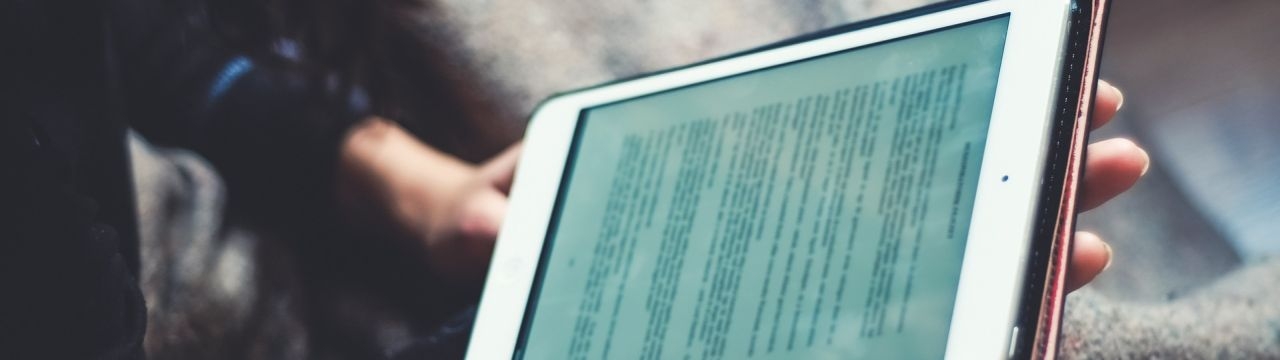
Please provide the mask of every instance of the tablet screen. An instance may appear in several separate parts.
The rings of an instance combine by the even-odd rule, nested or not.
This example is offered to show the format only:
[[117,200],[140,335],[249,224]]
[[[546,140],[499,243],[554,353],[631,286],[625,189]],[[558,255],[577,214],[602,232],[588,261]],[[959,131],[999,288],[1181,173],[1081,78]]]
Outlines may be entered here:
[[945,349],[1009,18],[1002,16],[592,108],[582,113],[523,325],[518,356],[535,359],[840,358],[941,358]]

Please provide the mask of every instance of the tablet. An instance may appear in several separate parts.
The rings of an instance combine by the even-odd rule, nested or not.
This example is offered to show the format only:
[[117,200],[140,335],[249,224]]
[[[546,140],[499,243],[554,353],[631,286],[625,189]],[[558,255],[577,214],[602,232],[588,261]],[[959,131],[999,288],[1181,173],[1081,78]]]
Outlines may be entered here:
[[948,3],[861,23],[707,62],[555,96],[542,104],[532,117],[512,191],[509,214],[499,236],[467,354],[468,359],[786,359],[809,358],[872,359],[1046,358],[1055,355],[1066,257],[1070,250],[1075,194],[1091,107],[1105,1],[999,0]]

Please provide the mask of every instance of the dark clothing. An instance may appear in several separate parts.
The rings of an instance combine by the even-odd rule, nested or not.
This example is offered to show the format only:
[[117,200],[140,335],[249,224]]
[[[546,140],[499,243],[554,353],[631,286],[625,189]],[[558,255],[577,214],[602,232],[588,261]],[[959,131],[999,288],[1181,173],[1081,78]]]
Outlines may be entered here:
[[3,121],[0,133],[0,222],[0,359],[94,359],[141,358],[146,311],[135,279],[138,273],[137,240],[128,163],[124,145],[124,123],[112,100],[113,81],[108,66],[101,2],[5,1],[0,7],[0,37],[4,51],[0,98]]
[[17,0],[0,3],[0,67],[0,116],[0,314],[0,359],[94,359],[141,358],[147,312],[136,280],[139,270],[135,208],[125,145],[125,128],[132,127],[156,143],[192,149],[210,160],[227,181],[231,202],[250,216],[279,217],[286,221],[303,219],[306,215],[280,209],[311,209],[329,202],[339,143],[348,126],[367,114],[359,91],[326,74],[308,70],[289,54],[249,56],[222,43],[201,9],[185,1],[126,0],[114,2],[87,0],[62,1]]
[[233,208],[252,217],[286,215],[295,220],[304,216],[293,211],[326,206],[329,198],[339,142],[346,129],[369,112],[363,95],[340,78],[311,68],[298,57],[298,45],[281,38],[272,51],[252,55],[230,46],[214,29],[209,10],[201,1],[119,0],[111,11],[119,76],[123,91],[123,104],[130,125],[154,144],[191,149],[208,159],[228,183]]

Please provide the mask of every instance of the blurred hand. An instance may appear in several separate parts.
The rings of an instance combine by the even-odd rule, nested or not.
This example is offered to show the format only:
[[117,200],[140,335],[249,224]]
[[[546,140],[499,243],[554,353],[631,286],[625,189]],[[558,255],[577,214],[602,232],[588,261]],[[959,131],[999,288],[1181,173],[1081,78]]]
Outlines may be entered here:
[[490,160],[475,168],[463,185],[448,197],[438,215],[431,218],[432,225],[425,237],[429,258],[433,266],[456,279],[481,281],[487,269],[495,241],[507,210],[508,197],[515,169],[522,145],[517,143]]
[[429,266],[443,278],[463,284],[479,284],[486,271],[499,227],[506,212],[507,197],[520,148],[517,144],[484,164],[472,165],[428,146],[393,122],[372,116],[353,127],[342,144],[336,192],[348,219],[371,231],[390,230],[386,236],[409,239],[411,247],[424,251]]
[[[1130,188],[1146,173],[1150,161],[1146,152],[1128,139],[1109,139],[1090,144],[1087,150],[1088,154],[1084,170],[1078,207],[1079,211],[1086,211],[1102,204]],[[1096,235],[1088,232],[1078,232],[1075,237],[1075,242],[1067,273],[1066,285],[1069,292],[1086,284],[1109,266],[1113,256],[1111,248],[1105,241]],[[1104,81],[1099,81],[1092,126],[1094,130],[1110,121],[1123,104],[1123,95],[1117,88]]]

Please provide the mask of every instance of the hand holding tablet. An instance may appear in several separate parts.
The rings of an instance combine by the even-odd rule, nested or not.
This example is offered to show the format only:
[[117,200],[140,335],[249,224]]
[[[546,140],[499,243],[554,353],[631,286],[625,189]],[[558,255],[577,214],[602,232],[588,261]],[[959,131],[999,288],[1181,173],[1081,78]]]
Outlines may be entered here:
[[[1134,185],[1147,171],[1150,160],[1146,152],[1131,141],[1124,139],[1108,139],[1090,145],[1082,183],[1081,206],[1076,210],[1085,211],[1101,205]],[[1076,234],[1066,285],[1068,291],[1072,291],[1086,284],[1107,267],[1112,259],[1111,249],[1102,239],[1091,233],[1081,232]],[[1091,130],[1099,128],[1110,122],[1123,103],[1123,95],[1119,89],[1104,81],[1099,81],[1096,102]]]
[[[474,358],[797,358],[932,358],[1053,357],[1077,197],[1087,204],[1125,186],[1077,191],[1093,97],[1105,3],[993,1],[943,4],[900,19],[883,19],[776,47],[556,97],[534,115],[512,195],[511,210],[498,243],[468,356]],[[1083,176],[1111,183],[1132,182],[1135,148],[1102,144],[1088,160],[1090,168],[1110,169]],[[1069,274],[1076,283],[1099,267],[1097,239],[1085,236],[1075,249],[1086,270]],[[1103,87],[1103,110],[1114,89]]]

